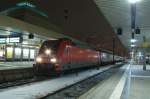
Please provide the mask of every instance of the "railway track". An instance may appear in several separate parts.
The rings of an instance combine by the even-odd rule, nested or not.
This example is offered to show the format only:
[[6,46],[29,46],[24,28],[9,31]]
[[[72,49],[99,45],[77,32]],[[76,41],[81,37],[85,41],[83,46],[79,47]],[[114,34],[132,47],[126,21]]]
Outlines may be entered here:
[[0,85],[0,89],[5,89],[6,88],[18,86],[32,83],[41,81],[46,80],[49,78],[44,78],[38,77],[40,78],[31,78],[19,80],[10,82],[1,83]]
[[33,68],[22,68],[20,69],[14,69],[4,70],[0,70],[0,89],[8,88],[11,87],[18,86],[26,84],[40,81],[46,80],[49,78],[43,77],[34,77]]
[[34,68],[20,68],[16,69],[11,69],[7,70],[9,69],[4,70],[0,70],[0,83],[12,82],[18,80],[24,79],[31,78],[34,76],[33,69]]
[[[79,93],[83,93],[85,89],[86,90],[87,90],[99,82],[99,80],[100,80],[104,79],[106,76],[103,77],[102,75],[112,74],[112,71],[111,70],[115,68],[117,67],[113,67],[112,68],[100,73],[88,78],[81,81],[77,83],[67,87],[59,90],[53,93],[54,94],[48,94],[50,95],[40,98],[43,99],[49,99],[50,96],[50,99],[59,99],[55,97],[57,97],[57,93],[58,95],[61,94],[60,96],[62,96],[63,93],[64,96],[63,97],[74,97],[78,96]],[[0,89],[4,89],[8,88],[6,89],[13,87],[21,86],[22,85],[28,84],[36,82],[44,81],[45,80],[49,80],[49,78],[45,77],[30,77],[32,78],[28,78],[20,80],[13,81],[9,82],[1,83],[0,85]],[[70,91],[70,89],[75,90],[77,90],[74,92],[80,92],[78,93],[74,93]],[[118,67],[122,65],[118,65],[117,68]],[[55,78],[57,77],[52,77]],[[69,93],[68,91],[69,89]],[[65,99],[67,98],[63,98]],[[96,79],[98,80],[95,80]],[[86,86],[87,85],[89,86]]]
[[[99,70],[95,68],[96,69],[91,69],[81,72],[77,73],[79,74],[77,76],[76,73],[68,74],[61,76],[57,78],[44,79],[41,81],[33,79],[32,78],[27,80],[25,79],[21,81],[22,80],[19,80],[15,82],[9,82],[11,83],[4,85],[6,84],[1,85],[2,89],[0,89],[0,98],[7,98],[9,99],[10,97],[14,99],[35,99],[74,99],[81,94],[78,93],[85,93],[84,92],[85,90],[85,92],[97,83],[100,81],[98,80],[97,82],[96,79],[99,79],[94,76],[105,73],[104,71],[109,71],[109,70],[114,69],[116,69],[111,67],[115,67],[118,65],[108,65],[110,66],[105,66],[100,68]],[[106,75],[109,74],[111,75],[111,70],[109,73],[107,72]],[[104,79],[108,77],[101,76],[105,78]],[[85,83],[84,82],[86,81],[90,81]],[[82,81],[83,83],[81,86]],[[77,93],[73,93],[76,92],[78,92]],[[95,81],[94,79],[95,77]],[[103,79],[102,77],[101,79]],[[118,66],[119,68],[119,65]],[[114,72],[115,74],[115,71]],[[93,82],[94,81],[96,82]]]
[[97,74],[81,81],[72,85],[59,90],[53,93],[39,99],[76,99],[81,95],[86,92],[94,86],[104,80],[107,79],[112,76],[112,74],[116,73],[123,64],[121,64],[115,67],[113,67],[107,70]]

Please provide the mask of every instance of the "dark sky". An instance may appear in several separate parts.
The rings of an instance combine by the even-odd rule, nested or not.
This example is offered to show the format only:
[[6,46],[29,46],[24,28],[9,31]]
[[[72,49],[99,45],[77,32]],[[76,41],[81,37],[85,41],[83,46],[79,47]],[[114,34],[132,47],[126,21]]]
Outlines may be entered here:
[[1,0],[0,3],[0,9],[1,11],[8,8],[9,7],[10,7],[16,4],[17,1],[20,1],[18,0]]

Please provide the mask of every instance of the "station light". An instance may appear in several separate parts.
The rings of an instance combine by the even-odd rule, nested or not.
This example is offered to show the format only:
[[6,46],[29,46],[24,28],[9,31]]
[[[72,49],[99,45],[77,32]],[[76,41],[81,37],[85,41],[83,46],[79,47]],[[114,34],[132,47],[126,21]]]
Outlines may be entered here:
[[56,63],[57,62],[56,58],[52,58],[49,60],[53,63]]
[[142,0],[127,0],[131,3],[134,4],[141,1]]
[[143,55],[140,51],[138,54],[139,57],[143,56]]
[[38,63],[42,62],[42,58],[41,57],[37,57],[36,60]]
[[30,8],[35,8],[36,6],[29,2],[22,2],[18,3],[15,5],[19,6],[23,7],[22,6],[32,7]]
[[131,58],[131,62],[133,62],[134,55],[134,51],[132,51],[130,52]]
[[2,51],[0,51],[0,57],[3,57],[4,56],[4,52]]
[[21,43],[27,45],[29,43],[26,41],[24,41]]
[[138,40],[134,39],[129,40],[132,42],[130,43],[133,43],[138,42],[136,41]]
[[131,47],[135,47],[137,45],[131,44]]
[[49,49],[48,49],[44,52],[48,55],[51,54],[51,50]]

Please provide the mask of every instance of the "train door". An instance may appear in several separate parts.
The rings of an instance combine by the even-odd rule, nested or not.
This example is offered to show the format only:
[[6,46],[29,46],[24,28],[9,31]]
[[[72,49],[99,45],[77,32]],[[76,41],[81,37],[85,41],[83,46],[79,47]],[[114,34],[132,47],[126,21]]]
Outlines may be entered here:
[[72,62],[72,51],[71,46],[69,46],[67,48],[67,52],[68,62],[68,66],[67,66],[69,70],[71,68],[73,60]]
[[59,49],[62,54],[61,56],[61,54],[57,57],[60,57],[62,68],[64,70],[68,70],[70,68],[71,64],[71,60],[70,56],[71,58],[70,51],[70,43],[67,41],[62,41],[60,45],[60,48]]
[[101,52],[98,52],[98,65],[101,65]]
[[64,64],[63,67],[64,69],[68,69],[71,63],[70,64],[70,60],[69,47],[67,45],[64,50],[63,61],[64,59],[63,64]]

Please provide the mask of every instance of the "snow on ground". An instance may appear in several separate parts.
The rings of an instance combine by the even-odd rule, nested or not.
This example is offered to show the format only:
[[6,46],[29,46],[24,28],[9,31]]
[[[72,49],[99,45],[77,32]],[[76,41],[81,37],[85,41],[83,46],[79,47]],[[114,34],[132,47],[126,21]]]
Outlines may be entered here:
[[103,71],[108,69],[112,67],[113,66],[108,66],[110,67],[103,67],[100,69],[99,70],[95,69],[85,71],[78,73],[78,76],[75,74],[66,75],[61,77],[55,78],[50,80],[39,82],[34,83],[21,86],[8,89],[8,90],[5,89],[0,91],[0,99],[36,99],[44,96],[50,93],[52,93],[60,89],[75,83],[80,81],[86,78]]
[[0,62],[0,70],[11,69],[16,69],[27,68],[31,68],[33,65],[34,61],[29,61],[31,62],[27,61],[22,61],[24,62]]

